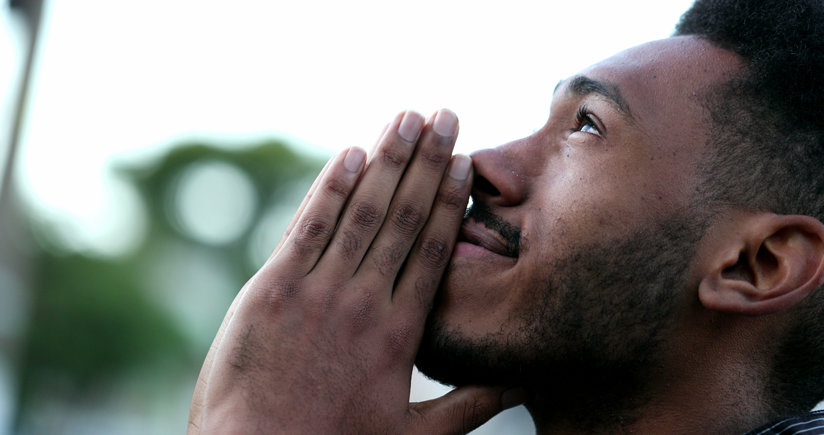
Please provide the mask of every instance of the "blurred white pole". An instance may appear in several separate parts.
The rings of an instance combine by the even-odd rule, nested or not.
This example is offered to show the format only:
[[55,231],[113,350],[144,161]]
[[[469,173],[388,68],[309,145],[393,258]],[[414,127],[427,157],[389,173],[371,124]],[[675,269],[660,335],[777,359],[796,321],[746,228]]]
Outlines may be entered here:
[[0,180],[0,252],[0,324],[0,433],[11,433],[16,418],[17,410],[18,385],[15,374],[20,355],[21,339],[28,317],[31,295],[28,284],[29,275],[28,252],[21,229],[21,217],[14,186],[16,162],[29,88],[37,45],[43,0],[10,0],[8,6],[21,17],[25,30],[27,47],[22,72],[20,77],[13,118],[8,134],[8,145]]

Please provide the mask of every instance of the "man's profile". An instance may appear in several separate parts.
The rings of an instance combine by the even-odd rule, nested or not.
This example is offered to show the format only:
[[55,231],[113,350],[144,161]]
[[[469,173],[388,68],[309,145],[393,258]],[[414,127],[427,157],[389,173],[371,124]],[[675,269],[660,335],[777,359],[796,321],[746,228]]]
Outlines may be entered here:
[[[699,0],[682,16],[673,37],[630,48],[561,81],[555,89],[548,122],[531,136],[468,156],[450,156],[458,129],[456,116],[444,109],[425,120],[414,112],[402,112],[387,126],[370,156],[355,147],[333,158],[321,172],[271,258],[240,292],[220,328],[199,377],[190,414],[190,432],[401,433],[467,432],[507,407],[525,403],[540,433],[743,433],[763,426],[759,433],[824,432],[824,414],[806,414],[784,423],[772,421],[808,412],[824,397],[824,87],[824,3],[818,0],[773,1]],[[426,375],[459,387],[441,399],[408,404],[410,375],[414,363]],[[464,215],[470,192],[474,203]]]

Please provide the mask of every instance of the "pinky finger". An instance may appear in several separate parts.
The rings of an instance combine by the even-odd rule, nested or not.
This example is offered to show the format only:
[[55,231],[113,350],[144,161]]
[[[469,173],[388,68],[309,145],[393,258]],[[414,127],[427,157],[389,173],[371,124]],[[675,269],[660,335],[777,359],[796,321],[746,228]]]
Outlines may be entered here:
[[[298,217],[302,214],[303,210],[316,190],[318,183],[323,177],[330,164],[334,159],[335,158],[329,159],[313,182],[298,208],[292,217],[284,232],[284,233],[267,261],[273,259],[293,229]],[[387,123],[383,128],[369,155],[374,155],[374,151],[387,131],[391,123]]]
[[272,260],[277,254],[291,233],[298,219],[303,213],[303,211],[316,190],[320,180],[323,178],[329,166],[337,158],[335,157],[328,160],[315,179],[292,217],[278,243],[267,260],[267,262]]

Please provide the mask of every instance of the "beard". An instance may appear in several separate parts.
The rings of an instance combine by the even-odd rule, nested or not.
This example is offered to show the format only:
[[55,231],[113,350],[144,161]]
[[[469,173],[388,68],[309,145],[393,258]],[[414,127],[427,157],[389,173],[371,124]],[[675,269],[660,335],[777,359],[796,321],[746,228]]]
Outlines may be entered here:
[[[518,386],[535,391],[552,391],[559,403],[550,404],[563,413],[571,407],[597,407],[608,401],[618,401],[631,407],[629,397],[640,397],[647,378],[661,363],[659,358],[677,322],[678,308],[684,304],[687,271],[707,221],[692,213],[677,213],[671,217],[623,238],[576,247],[550,263],[542,282],[534,282],[528,292],[532,297],[496,331],[483,336],[465,334],[459,327],[449,324],[437,300],[429,317],[416,362],[418,369],[427,376],[446,384],[457,385],[476,384]],[[476,203],[467,215],[493,229],[499,230],[504,223],[481,204]],[[449,270],[445,285],[460,285],[461,270]],[[521,232],[509,226],[503,233],[511,240]]]

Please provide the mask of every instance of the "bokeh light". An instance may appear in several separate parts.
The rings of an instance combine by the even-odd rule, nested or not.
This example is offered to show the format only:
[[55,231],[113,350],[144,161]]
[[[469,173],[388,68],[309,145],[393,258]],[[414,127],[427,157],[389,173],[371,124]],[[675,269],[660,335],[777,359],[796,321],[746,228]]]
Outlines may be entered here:
[[195,162],[186,167],[171,188],[168,207],[173,221],[182,232],[203,243],[218,245],[232,242],[247,231],[258,206],[258,198],[248,176],[236,167],[224,162]]

